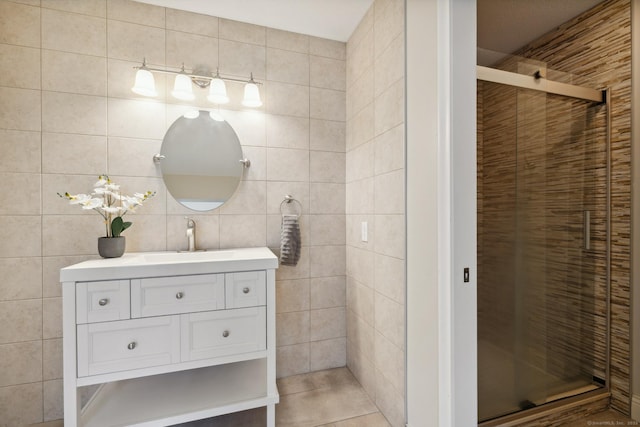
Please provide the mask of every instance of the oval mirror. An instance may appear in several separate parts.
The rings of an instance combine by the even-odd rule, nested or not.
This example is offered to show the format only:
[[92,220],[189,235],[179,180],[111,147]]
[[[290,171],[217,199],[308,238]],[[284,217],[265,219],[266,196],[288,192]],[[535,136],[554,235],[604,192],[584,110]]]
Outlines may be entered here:
[[202,111],[190,112],[179,118],[171,125],[164,137],[161,148],[161,170],[165,184],[170,194],[180,203],[191,210],[206,211],[219,207],[233,195],[240,182],[243,173],[242,150],[238,137],[232,127],[216,112]]

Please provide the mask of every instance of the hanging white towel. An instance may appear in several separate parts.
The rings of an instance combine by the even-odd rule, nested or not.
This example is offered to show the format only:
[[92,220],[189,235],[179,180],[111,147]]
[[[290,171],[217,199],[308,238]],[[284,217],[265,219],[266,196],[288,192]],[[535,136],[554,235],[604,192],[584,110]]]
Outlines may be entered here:
[[297,215],[283,215],[282,218],[281,241],[280,256],[280,265],[295,266],[299,260],[300,257],[301,241],[299,222]]

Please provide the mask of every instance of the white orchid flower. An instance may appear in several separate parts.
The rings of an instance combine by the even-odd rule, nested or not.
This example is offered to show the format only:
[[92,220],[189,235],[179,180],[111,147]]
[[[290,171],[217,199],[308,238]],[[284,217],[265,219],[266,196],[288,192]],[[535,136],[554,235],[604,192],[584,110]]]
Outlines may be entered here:
[[68,196],[71,205],[82,204],[83,204],[88,201],[91,197],[90,195],[84,194],[79,194],[75,195],[70,195]]
[[96,209],[97,208],[101,207],[103,203],[102,199],[96,198],[90,198],[82,203],[82,208],[86,210]]
[[134,197],[141,201],[145,200],[151,193],[152,192],[148,192],[146,193],[134,193]]
[[122,205],[125,210],[132,210],[136,207],[142,205],[141,201],[137,198],[135,197],[123,196],[122,199]]
[[116,214],[120,213],[122,209],[121,207],[107,206],[103,206],[101,209],[106,212],[112,214]]
[[157,192],[148,191],[144,193],[134,193],[134,196],[128,196],[120,194],[120,185],[113,183],[107,175],[101,175],[95,184],[91,194],[78,194],[74,195],[57,193],[60,197],[68,199],[71,204],[81,206],[83,210],[95,210],[105,219],[106,237],[113,237],[116,231],[112,230],[113,220],[117,217],[124,216],[128,211],[132,211],[150,198],[154,196]]
[[99,195],[109,195],[113,193],[105,187],[99,187],[94,189],[94,194]]

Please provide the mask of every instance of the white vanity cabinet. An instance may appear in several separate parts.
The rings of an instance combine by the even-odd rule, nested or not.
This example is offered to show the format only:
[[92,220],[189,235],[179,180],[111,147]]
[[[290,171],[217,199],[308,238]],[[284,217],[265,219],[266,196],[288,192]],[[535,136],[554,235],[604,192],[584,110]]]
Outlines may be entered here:
[[[188,253],[130,253],[120,258],[89,261],[63,268],[60,274],[63,290],[64,400],[65,426],[166,426],[263,406],[267,407],[266,426],[275,427],[275,406],[279,400],[275,377],[275,275],[278,259],[266,248],[248,248],[223,251]],[[99,385],[98,391],[81,407],[82,387]]]

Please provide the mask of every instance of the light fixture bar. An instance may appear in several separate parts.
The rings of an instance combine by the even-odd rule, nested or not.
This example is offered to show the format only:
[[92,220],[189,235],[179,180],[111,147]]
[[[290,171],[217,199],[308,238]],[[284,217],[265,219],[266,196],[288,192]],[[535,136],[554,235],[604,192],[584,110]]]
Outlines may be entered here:
[[183,71],[182,73],[179,69],[178,71],[168,70],[150,67],[147,65],[142,66],[134,66],[133,68],[137,70],[145,68],[144,69],[149,71],[158,73],[176,75],[181,74],[185,74],[192,79],[205,79],[210,81],[216,78],[220,78],[221,80],[228,81],[244,83],[252,83],[257,85],[261,85],[264,83],[257,81],[253,80],[253,78],[247,79],[242,79],[224,76],[219,74],[215,75],[212,74],[208,75],[196,74],[198,73]]
[[157,96],[153,73],[157,73],[175,75],[174,88],[171,93],[175,98],[184,101],[192,101],[195,97],[192,88],[192,84],[202,89],[209,88],[208,100],[216,105],[227,104],[229,100],[224,81],[244,83],[244,97],[241,104],[246,107],[255,108],[263,106],[258,86],[263,83],[255,81],[251,72],[249,79],[244,79],[220,75],[217,68],[215,75],[204,67],[187,72],[183,64],[180,70],[163,69],[146,66],[146,60],[143,60],[142,65],[132,67],[137,70],[135,83],[132,92],[146,96]]

